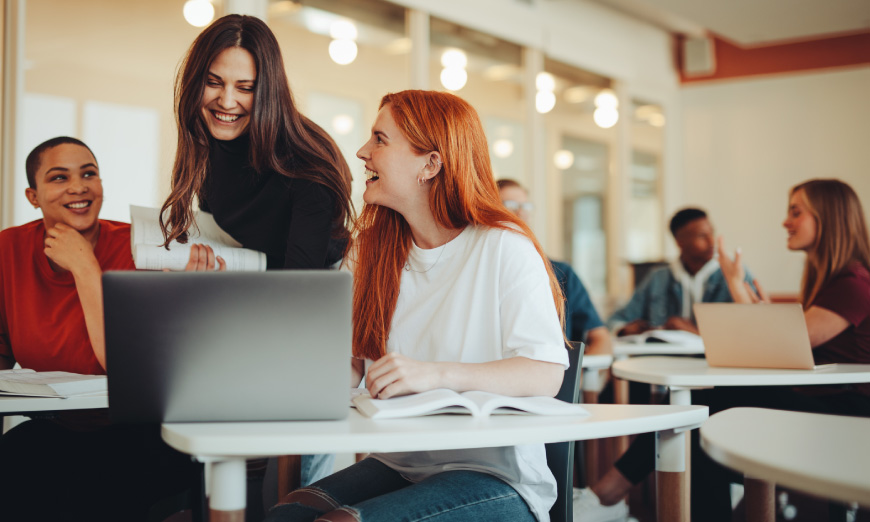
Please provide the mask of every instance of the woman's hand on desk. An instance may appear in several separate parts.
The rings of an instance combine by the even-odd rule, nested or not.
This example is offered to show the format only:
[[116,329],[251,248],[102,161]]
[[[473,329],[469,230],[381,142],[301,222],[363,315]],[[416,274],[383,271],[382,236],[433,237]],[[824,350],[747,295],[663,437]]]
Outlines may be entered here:
[[696,325],[690,320],[677,316],[672,316],[667,319],[663,326],[664,329],[671,330],[680,330],[698,334],[700,333]]
[[93,251],[93,245],[80,233],[75,229],[63,223],[59,223],[46,231],[45,244],[45,254],[53,263],[63,269],[71,272],[75,275],[82,275],[83,271],[94,270],[99,274],[101,270]]
[[214,271],[217,263],[217,271],[226,271],[226,262],[222,257],[216,256],[211,246],[195,243],[191,245],[189,260],[184,271]]
[[380,399],[420,392],[442,387],[438,367],[439,363],[418,361],[396,353],[388,353],[373,363],[369,367],[366,377],[366,387],[372,397]]

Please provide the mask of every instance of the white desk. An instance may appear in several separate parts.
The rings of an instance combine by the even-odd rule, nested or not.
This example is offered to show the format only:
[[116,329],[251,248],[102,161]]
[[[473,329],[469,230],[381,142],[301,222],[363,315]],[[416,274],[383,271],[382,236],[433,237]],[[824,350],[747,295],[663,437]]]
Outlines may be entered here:
[[[846,502],[856,501],[870,507],[870,455],[865,448],[870,435],[870,419],[752,408],[733,408],[713,415],[705,422],[700,431],[702,448],[715,460],[723,465],[741,472],[749,478],[760,479],[769,483],[770,496],[764,496],[764,504],[750,511],[749,499],[750,491],[747,483],[747,516],[759,520],[773,520],[773,482],[814,495]],[[748,426],[760,426],[764,429],[747,429]]]
[[[611,355],[584,355],[582,361],[581,368],[582,372],[581,385],[581,389],[584,393],[584,396],[588,393],[594,393],[596,397],[601,391],[606,383],[606,379],[602,379],[600,375],[600,371],[609,369],[615,358]],[[584,398],[584,402],[597,402],[595,401],[588,401]]]
[[691,389],[706,388],[721,386],[781,386],[841,384],[870,382],[870,365],[858,364],[841,364],[818,370],[796,370],[733,368],[716,368],[708,366],[705,359],[677,357],[638,357],[615,362],[612,367],[612,371],[615,376],[623,379],[665,386],[670,389],[670,404],[691,404]]
[[[343,421],[251,423],[180,423],[163,425],[162,436],[171,447],[212,464],[210,510],[222,520],[243,520],[245,503],[245,459],[272,455],[347,452],[353,453],[411,451],[488,447],[534,443],[545,443],[600,438],[654,431],[658,432],[657,463],[677,474],[685,471],[685,430],[699,426],[707,417],[707,407],[654,405],[583,405],[592,415],[584,417],[523,416],[503,415],[480,419],[462,415],[445,415],[376,421],[364,417],[354,410]],[[659,497],[660,505],[679,507],[685,504],[685,491],[662,489]],[[678,511],[676,520],[688,520],[688,512]]]

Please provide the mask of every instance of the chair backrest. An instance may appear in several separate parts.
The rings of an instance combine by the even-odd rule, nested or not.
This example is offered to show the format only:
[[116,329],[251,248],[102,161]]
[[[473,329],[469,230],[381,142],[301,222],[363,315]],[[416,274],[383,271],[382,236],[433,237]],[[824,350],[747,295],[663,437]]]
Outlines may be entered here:
[[[575,441],[568,442],[550,443],[545,445],[548,465],[557,482],[557,499],[550,511],[550,522],[573,522],[573,468]],[[561,388],[555,398],[570,403],[578,403],[579,397],[580,368],[582,364],[582,357],[586,346],[581,342],[572,342],[571,347],[568,351],[570,366],[566,371]]]

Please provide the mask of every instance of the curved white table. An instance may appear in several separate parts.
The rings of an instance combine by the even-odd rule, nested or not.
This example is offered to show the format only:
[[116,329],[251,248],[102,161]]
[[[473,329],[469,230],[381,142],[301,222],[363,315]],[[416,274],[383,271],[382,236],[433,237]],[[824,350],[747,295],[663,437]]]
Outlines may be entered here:
[[[432,450],[487,447],[593,439],[654,431],[658,433],[657,463],[678,474],[685,471],[685,431],[699,426],[707,417],[707,408],[702,406],[636,405],[583,405],[592,415],[580,417],[505,415],[479,418],[463,415],[443,415],[375,421],[351,410],[347,419],[339,421],[234,423],[167,423],[162,426],[162,437],[171,447],[211,464],[211,493],[209,501],[214,520],[243,520],[245,503],[245,459],[272,455],[346,452],[353,453]],[[659,504],[681,506],[686,502],[685,491],[663,489],[659,494]]]
[[[748,477],[778,484],[814,495],[844,502],[856,502],[870,507],[870,454],[865,447],[870,435],[870,419],[865,418],[829,415],[751,408],[733,408],[713,415],[705,422],[700,431],[702,448],[715,460],[723,465],[743,473]],[[749,499],[750,491],[747,483],[747,515],[773,521],[773,506],[772,483],[769,496],[764,496],[763,514],[756,508],[750,513]]]
[[709,367],[704,359],[677,357],[638,357],[615,362],[612,367],[613,375],[623,379],[665,386],[670,389],[670,404],[691,404],[691,389],[706,388],[721,386],[781,386],[841,384],[870,382],[870,365],[860,364],[839,364],[816,370],[798,370]]

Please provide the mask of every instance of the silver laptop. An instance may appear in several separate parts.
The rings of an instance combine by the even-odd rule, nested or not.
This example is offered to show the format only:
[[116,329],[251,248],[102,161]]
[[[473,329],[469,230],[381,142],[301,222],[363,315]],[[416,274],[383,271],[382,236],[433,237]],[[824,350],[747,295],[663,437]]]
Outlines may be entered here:
[[341,419],[347,415],[351,346],[351,274],[340,271],[285,271],[216,273],[110,272],[103,275],[109,406],[112,420],[124,422],[276,421]]
[[696,303],[693,308],[705,349],[707,364],[712,367],[771,368],[779,369],[816,369],[833,365],[815,366],[802,306],[796,303],[756,304],[714,303]]

